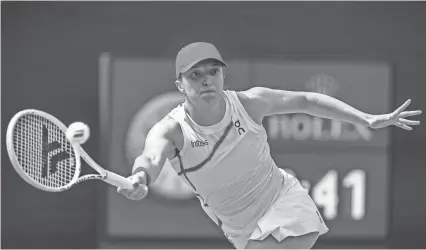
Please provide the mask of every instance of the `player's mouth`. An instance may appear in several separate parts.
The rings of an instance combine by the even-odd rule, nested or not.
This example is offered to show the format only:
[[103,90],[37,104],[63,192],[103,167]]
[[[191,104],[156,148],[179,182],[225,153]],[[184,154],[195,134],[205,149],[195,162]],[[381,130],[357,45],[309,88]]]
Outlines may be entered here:
[[216,92],[213,90],[208,90],[200,92],[200,95],[207,94],[213,94]]

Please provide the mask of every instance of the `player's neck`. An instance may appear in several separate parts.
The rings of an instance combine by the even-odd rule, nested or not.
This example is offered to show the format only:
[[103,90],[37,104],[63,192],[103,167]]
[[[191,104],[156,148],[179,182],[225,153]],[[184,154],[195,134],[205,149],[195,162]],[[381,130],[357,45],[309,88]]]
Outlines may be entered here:
[[220,122],[224,118],[226,110],[226,102],[223,96],[220,96],[220,98],[216,105],[206,104],[195,104],[187,100],[185,102],[185,109],[188,114],[194,122],[200,126],[211,126],[216,124]]

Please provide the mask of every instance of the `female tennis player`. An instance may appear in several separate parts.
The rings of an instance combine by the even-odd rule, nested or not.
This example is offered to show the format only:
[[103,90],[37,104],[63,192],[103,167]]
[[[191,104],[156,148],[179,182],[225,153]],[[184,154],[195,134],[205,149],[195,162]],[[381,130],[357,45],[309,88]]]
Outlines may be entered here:
[[327,228],[307,190],[303,188],[297,179],[278,167],[271,156],[266,132],[262,125],[262,121],[265,116],[298,112],[326,118],[340,120],[369,127],[375,129],[393,125],[411,131],[411,125],[417,125],[421,122],[404,119],[405,117],[421,114],[421,111],[404,111],[411,101],[409,100],[392,113],[377,115],[366,114],[343,102],[332,97],[317,93],[288,91],[258,87],[239,92],[223,89],[226,64],[213,44],[198,42],[187,45],[179,51],[176,60],[176,86],[185,98],[184,102],[175,108],[152,128],[148,134],[143,152],[135,161],[130,179],[136,184],[134,189],[118,189],[118,192],[133,200],[139,200],[147,195],[149,185],[157,179],[166,160],[169,160],[174,169],[184,182],[193,189],[207,215],[221,228],[228,239],[236,248],[270,249],[311,248],[319,236],[327,232]]

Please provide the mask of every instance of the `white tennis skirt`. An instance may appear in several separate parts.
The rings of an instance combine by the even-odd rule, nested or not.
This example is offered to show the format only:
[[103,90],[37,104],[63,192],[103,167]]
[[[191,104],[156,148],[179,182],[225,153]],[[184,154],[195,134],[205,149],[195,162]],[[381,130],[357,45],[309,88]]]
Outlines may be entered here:
[[328,232],[329,230],[325,223],[314,202],[308,193],[308,190],[301,186],[298,180],[294,179],[293,185],[289,188],[283,189],[280,195],[267,211],[263,217],[257,222],[257,226],[251,235],[250,240],[264,240],[267,236],[271,235],[279,242],[289,236],[298,236],[313,232],[319,232],[319,236]]

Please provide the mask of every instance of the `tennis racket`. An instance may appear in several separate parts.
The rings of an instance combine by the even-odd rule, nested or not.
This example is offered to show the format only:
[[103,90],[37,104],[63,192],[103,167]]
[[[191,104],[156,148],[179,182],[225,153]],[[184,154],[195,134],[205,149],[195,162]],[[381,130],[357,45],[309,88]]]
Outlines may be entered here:
[[[67,190],[74,185],[87,180],[101,180],[112,185],[125,189],[133,189],[133,183],[126,178],[106,170],[98,165],[85,151],[80,144],[72,143],[67,139],[66,135],[67,127],[59,120],[53,116],[42,111],[31,109],[23,110],[14,115],[8,125],[6,137],[6,144],[9,157],[14,168],[20,176],[31,185],[41,190],[51,192],[58,192]],[[92,168],[98,173],[80,176],[81,170],[81,157]]]

